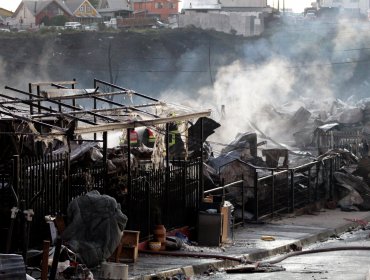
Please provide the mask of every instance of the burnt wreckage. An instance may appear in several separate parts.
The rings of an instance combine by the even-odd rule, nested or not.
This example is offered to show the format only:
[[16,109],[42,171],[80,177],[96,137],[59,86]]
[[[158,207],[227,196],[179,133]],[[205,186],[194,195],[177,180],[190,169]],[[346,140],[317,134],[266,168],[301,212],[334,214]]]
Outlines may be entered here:
[[[113,197],[121,204],[122,210],[128,217],[127,228],[141,231],[141,237],[149,236],[153,224],[164,223],[170,228],[187,224],[193,212],[187,213],[187,209],[196,209],[202,186],[202,166],[203,142],[213,132],[204,123],[212,124],[214,128],[219,127],[217,123],[208,118],[210,111],[198,111],[182,106],[167,103],[140,93],[119,86],[95,79],[93,89],[75,89],[76,81],[30,83],[28,92],[6,86],[10,94],[0,93],[2,98],[0,111],[1,141],[3,148],[0,155],[1,159],[2,174],[0,191],[2,204],[0,213],[1,217],[2,240],[8,240],[1,245],[1,250],[9,252],[42,240],[43,236],[37,233],[45,228],[44,216],[66,216],[68,204],[75,198],[90,191],[95,190]],[[20,243],[16,243],[17,238],[23,239],[22,230],[29,231],[30,223],[17,227],[14,215],[10,216],[11,208],[24,211],[30,210],[31,238]]]
[[[1,251],[12,252],[22,249],[24,258],[27,262],[28,247],[44,239],[44,234],[39,234],[46,226],[44,217],[50,215],[67,219],[68,226],[81,224],[81,220],[75,220],[68,214],[78,208],[77,198],[87,201],[97,196],[96,191],[115,198],[115,203],[110,199],[105,200],[116,215],[110,215],[117,228],[108,226],[105,220],[102,226],[116,231],[116,237],[109,240],[92,235],[92,240],[106,240],[99,248],[110,249],[97,251],[87,256],[79,256],[88,265],[93,266],[110,256],[119,241],[118,234],[124,228],[140,231],[140,239],[149,239],[154,225],[165,225],[168,230],[186,225],[202,228],[200,212],[210,207],[218,207],[228,199],[235,208],[234,216],[243,222],[248,219],[257,220],[283,212],[290,212],[319,201],[328,202],[336,201],[345,210],[370,209],[370,202],[366,198],[370,192],[368,185],[367,152],[361,140],[362,134],[336,131],[339,125],[328,123],[309,125],[310,113],[301,107],[295,114],[288,127],[309,127],[303,131],[297,130],[293,136],[306,148],[315,148],[318,153],[314,156],[296,152],[287,146],[281,145],[265,135],[255,126],[250,127],[256,132],[239,133],[233,141],[224,147],[217,157],[213,156],[212,147],[206,140],[221,125],[209,118],[211,111],[199,111],[186,107],[167,103],[152,97],[103,81],[95,79],[93,89],[75,89],[76,81],[40,83],[30,83],[28,92],[6,86],[11,94],[1,94],[0,119],[2,149],[0,153],[1,163],[0,194],[1,240],[6,240],[1,246]],[[76,228],[67,227],[64,237],[79,246],[89,240],[74,240]],[[208,194],[221,197],[221,204],[208,204]],[[359,160],[351,151],[358,154],[360,143],[363,159],[357,167]],[[82,207],[85,212],[100,212],[96,208]],[[91,246],[90,242],[81,250],[86,252]],[[220,239],[219,233],[214,236],[217,245]],[[26,214],[22,222],[20,211]],[[257,136],[263,139],[258,143]],[[267,143],[275,144],[267,147]],[[354,149],[349,151],[345,147]]]

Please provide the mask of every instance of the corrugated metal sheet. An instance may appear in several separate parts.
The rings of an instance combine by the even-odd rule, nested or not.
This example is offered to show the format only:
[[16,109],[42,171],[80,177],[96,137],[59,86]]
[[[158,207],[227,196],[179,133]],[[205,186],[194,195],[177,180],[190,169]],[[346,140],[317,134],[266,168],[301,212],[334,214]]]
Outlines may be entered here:
[[25,265],[23,259],[21,255],[11,254],[0,254],[0,279],[3,280],[26,280],[26,276]]

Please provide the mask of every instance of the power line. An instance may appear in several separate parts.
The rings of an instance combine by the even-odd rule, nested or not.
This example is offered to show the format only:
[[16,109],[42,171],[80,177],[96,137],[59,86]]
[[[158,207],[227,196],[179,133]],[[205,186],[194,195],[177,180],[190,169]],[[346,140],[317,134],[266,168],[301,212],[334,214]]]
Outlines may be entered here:
[[[357,60],[343,61],[323,63],[303,63],[299,65],[287,66],[282,67],[285,68],[294,69],[305,68],[305,69],[309,66],[316,66],[314,67],[326,66],[356,64],[367,64],[370,62],[370,58],[365,60]],[[135,73],[209,73],[210,71],[209,69],[199,70],[180,70],[176,69],[162,70],[143,70],[121,69],[117,68],[112,70],[116,72]],[[26,64],[26,65],[54,67],[60,68],[60,65],[56,64],[47,64],[33,63],[29,63],[22,61],[14,61],[14,60],[10,62],[13,64]],[[95,68],[91,69],[83,68],[78,69],[73,65],[65,65],[64,68],[72,68],[75,70],[80,70],[98,72],[104,71],[104,72],[108,71],[108,68]],[[248,66],[241,70],[248,71],[253,71],[265,65],[266,64],[256,65]],[[366,50],[370,49],[370,48],[361,48],[360,50]],[[213,70],[212,73],[217,73],[217,71]],[[221,67],[227,67],[227,65],[222,65]]]

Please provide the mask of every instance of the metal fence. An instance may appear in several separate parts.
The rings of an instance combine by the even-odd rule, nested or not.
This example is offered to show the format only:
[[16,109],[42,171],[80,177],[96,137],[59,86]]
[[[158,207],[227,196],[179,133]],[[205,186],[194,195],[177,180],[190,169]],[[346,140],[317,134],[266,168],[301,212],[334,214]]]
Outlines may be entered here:
[[320,132],[318,135],[317,143],[320,154],[324,153],[329,150],[339,148],[346,149],[352,153],[357,156],[362,156],[362,140],[364,136],[362,132],[357,130],[352,131],[334,131]]
[[339,169],[340,159],[338,155],[333,155],[320,161],[316,161],[300,166],[294,168],[280,169],[258,167],[242,161],[237,162],[242,165],[243,174],[244,178],[246,209],[252,213],[255,220],[271,217],[280,213],[288,213],[320,201],[331,199],[333,195],[333,175],[335,171]]
[[[155,224],[164,224],[168,230],[185,225],[195,226],[197,214],[202,196],[201,184],[202,176],[202,161],[198,159],[191,161],[172,161],[170,167],[158,170],[134,170],[129,176],[125,175],[125,181],[118,189],[121,196],[118,200],[121,204],[123,212],[128,216],[128,222],[127,229],[140,231],[143,239],[149,237]],[[93,189],[99,190],[103,194],[108,192],[111,177],[119,178],[120,174],[111,174],[107,176],[105,168],[99,166],[85,170],[78,169],[71,171],[68,153],[63,155],[28,159],[14,158],[7,172],[1,172],[0,185],[1,203],[8,206],[8,212],[12,205],[24,209],[33,209],[35,213],[32,225],[36,230],[45,225],[44,216],[57,214],[66,215],[69,202],[74,198]],[[339,167],[339,156],[330,156],[321,161],[317,161],[291,169],[278,170],[269,168],[261,168],[245,163],[243,167],[244,191],[241,195],[246,196],[246,203],[250,206],[255,218],[259,219],[283,212],[291,212],[317,201],[330,198],[333,193],[333,174]],[[19,204],[14,198],[9,185],[13,186],[18,198]],[[2,226],[8,222],[3,219]]]
[[[106,194],[112,177],[119,176],[119,174],[111,174],[107,176],[106,169],[100,165],[86,169],[71,167],[69,154],[58,155],[35,158],[22,158],[15,156],[9,164],[8,172],[0,172],[0,201],[2,205],[1,220],[1,228],[9,227],[10,220],[10,208],[15,207],[21,210],[18,214],[17,220],[20,225],[18,231],[22,231],[24,221],[23,210],[32,209],[34,213],[31,230],[32,240],[36,242],[42,240],[43,236],[39,233],[46,229],[45,215],[59,215],[66,216],[69,203],[75,198],[91,190],[97,190],[102,194]],[[155,170],[134,170],[131,174],[130,188],[124,187],[118,191],[122,194],[121,199],[113,193],[109,194],[118,197],[117,201],[121,203],[123,212],[129,217],[127,229],[141,231],[141,239],[149,236],[155,224],[163,224],[169,229],[186,225],[195,225],[195,218],[199,203],[201,178],[200,173],[201,160],[197,159],[193,161],[173,161],[171,166],[167,169]],[[1,236],[6,240],[6,233]]]
[[127,228],[131,230],[140,230],[142,238],[149,237],[155,224],[164,224],[167,230],[186,225],[193,226],[197,223],[195,219],[198,210],[200,197],[200,172],[201,160],[195,160],[193,161],[175,161],[168,169],[150,170],[151,171],[139,170],[134,173],[130,188],[127,193],[127,198],[123,204],[123,211],[129,216]]

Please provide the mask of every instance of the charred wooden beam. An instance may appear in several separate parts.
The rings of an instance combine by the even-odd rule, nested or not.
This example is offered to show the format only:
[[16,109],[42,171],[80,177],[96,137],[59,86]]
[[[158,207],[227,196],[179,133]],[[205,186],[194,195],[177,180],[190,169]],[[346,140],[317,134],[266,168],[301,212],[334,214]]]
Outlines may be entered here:
[[54,84],[65,85],[72,85],[72,86],[78,83],[76,82],[78,81],[74,80],[72,81],[66,81],[50,82],[35,82],[30,84],[33,86],[46,86]]
[[160,124],[164,124],[169,122],[184,121],[191,119],[197,118],[206,117],[210,116],[211,112],[210,110],[201,112],[187,114],[178,116],[162,118],[146,120],[138,121],[134,121],[122,123],[99,124],[93,127],[85,127],[77,128],[75,131],[76,134],[81,134],[97,132],[111,131],[116,130],[120,130],[129,128],[154,126]]
[[[94,98],[94,110],[96,105],[96,100],[97,100],[108,103],[108,104],[117,106],[122,107],[126,108],[124,109],[129,109],[134,111],[146,114],[153,117],[158,117],[157,115],[135,108],[137,106],[128,106],[124,104],[110,100],[103,98],[105,96],[109,96],[113,94],[108,93],[104,95],[102,95],[103,97],[99,96],[102,94],[97,93],[97,87],[94,92],[83,94],[85,95],[77,95],[79,98],[83,98],[90,97]],[[66,89],[68,88],[61,86],[63,85],[54,85],[57,86],[60,88],[68,90]],[[129,90],[126,89],[120,94],[125,93],[127,94]],[[158,105],[162,103],[159,103],[155,105]],[[58,99],[58,97],[54,97],[57,99]],[[77,96],[75,95],[73,96],[73,97]],[[72,98],[72,97],[71,95],[71,97],[68,98]]]
[[160,100],[153,98],[143,94],[141,94],[137,92],[115,85],[111,83],[106,82],[98,79],[94,79],[95,84],[96,82],[109,86],[113,88],[119,89],[127,92],[128,93],[144,98],[153,101],[160,102]]
[[28,100],[24,100],[13,97],[8,96],[3,94],[0,94],[0,97],[4,97],[13,100],[11,101],[0,102],[0,106],[4,104],[15,103],[23,103],[32,106],[32,105],[39,109],[48,110],[54,112],[56,112],[56,115],[61,116],[66,116],[80,121],[89,124],[95,125],[97,124],[93,122],[85,119],[79,118],[69,114],[70,113],[62,113],[58,111],[41,105],[35,104],[32,103],[36,101]]
[[62,132],[66,132],[68,130],[52,125],[42,122],[38,121],[22,116],[17,115],[15,114],[0,110],[0,114],[2,114],[10,116],[16,119],[32,123],[34,123],[51,128]]
[[[81,108],[71,105],[63,103],[62,103],[59,101],[55,100],[45,97],[45,98],[41,98],[37,95],[32,94],[24,91],[9,87],[10,86],[5,86],[5,89],[11,90],[28,96],[30,96],[36,98],[29,101],[35,102],[39,102],[43,99],[42,101],[46,101],[55,104],[60,105],[67,108],[77,110],[81,110]],[[106,116],[89,111],[86,113],[103,119],[105,119],[114,122],[119,122],[119,120],[114,119],[107,116]]]

